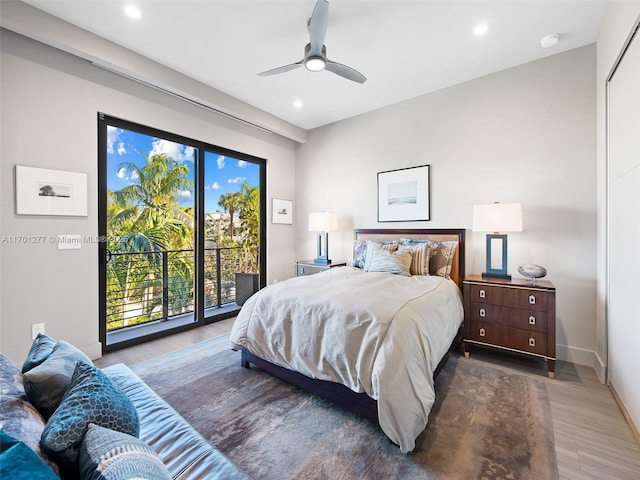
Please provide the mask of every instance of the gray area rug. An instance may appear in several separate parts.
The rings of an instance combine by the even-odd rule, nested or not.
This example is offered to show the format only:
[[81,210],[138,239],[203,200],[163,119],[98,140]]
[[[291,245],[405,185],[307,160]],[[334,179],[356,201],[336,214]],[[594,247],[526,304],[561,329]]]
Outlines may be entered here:
[[537,480],[558,479],[558,474],[549,403],[544,382],[534,378],[504,372],[458,356],[452,356],[436,380],[436,399],[427,428],[418,439],[416,449],[410,455],[402,454],[374,424],[288,384],[254,367],[248,370],[240,367],[240,353],[229,350],[228,336],[224,335],[133,366],[133,370],[181,414],[206,438],[256,480],[311,479],[493,479]]

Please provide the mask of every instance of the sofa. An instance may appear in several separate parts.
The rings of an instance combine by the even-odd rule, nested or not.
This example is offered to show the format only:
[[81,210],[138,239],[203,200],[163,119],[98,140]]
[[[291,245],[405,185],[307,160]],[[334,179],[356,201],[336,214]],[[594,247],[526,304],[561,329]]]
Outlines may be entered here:
[[64,341],[57,341],[45,335],[38,335],[21,369],[0,353],[0,476],[3,480],[96,479],[113,480],[139,478],[151,480],[184,479],[250,479],[248,475],[208,442],[181,416],[123,363],[99,369],[80,351]]

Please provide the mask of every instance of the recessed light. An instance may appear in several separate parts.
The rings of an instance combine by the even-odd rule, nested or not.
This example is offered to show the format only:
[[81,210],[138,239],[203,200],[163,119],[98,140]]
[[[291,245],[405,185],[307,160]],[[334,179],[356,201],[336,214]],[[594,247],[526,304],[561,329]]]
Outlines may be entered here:
[[141,11],[139,7],[137,5],[133,4],[127,4],[124,6],[124,10],[125,14],[131,18],[136,19],[140,19],[141,17]]
[[543,36],[541,41],[540,39],[540,44],[543,48],[547,48],[552,47],[557,43],[560,37],[561,36],[556,33],[552,33],[544,37]]
[[473,31],[474,35],[479,36],[483,35],[488,32],[488,30],[489,28],[487,24],[480,24],[476,26]]
[[293,102],[293,106],[296,108],[300,108],[304,105],[303,104],[301,100],[296,100]]
[[559,35],[555,33],[547,35],[541,39],[540,43],[543,48],[548,48],[553,46],[557,43],[559,39]]

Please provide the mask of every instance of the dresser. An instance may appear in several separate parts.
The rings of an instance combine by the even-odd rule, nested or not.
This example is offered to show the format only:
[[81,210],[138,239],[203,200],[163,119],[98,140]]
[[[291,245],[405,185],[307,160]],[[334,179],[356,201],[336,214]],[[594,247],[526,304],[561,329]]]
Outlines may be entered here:
[[469,357],[470,351],[474,345],[495,347],[547,359],[549,377],[554,378],[556,341],[555,306],[555,287],[550,281],[538,280],[534,285],[531,280],[519,279],[508,280],[489,278],[484,278],[479,275],[466,276],[463,282],[464,312],[464,339],[465,356]]
[[330,264],[318,264],[311,260],[307,260],[303,261],[297,261],[295,265],[295,276],[301,276],[310,275],[324,271],[334,267],[346,266],[346,262],[333,262]]

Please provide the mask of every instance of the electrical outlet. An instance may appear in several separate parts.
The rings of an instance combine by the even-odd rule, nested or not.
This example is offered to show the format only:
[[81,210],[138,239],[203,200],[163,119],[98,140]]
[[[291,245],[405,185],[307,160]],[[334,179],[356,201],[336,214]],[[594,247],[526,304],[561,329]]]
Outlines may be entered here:
[[39,333],[44,334],[45,334],[45,323],[38,323],[36,324],[32,324],[32,340],[36,340],[35,339]]

